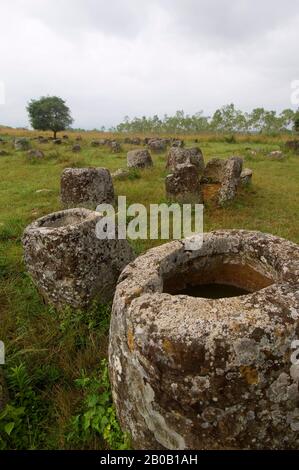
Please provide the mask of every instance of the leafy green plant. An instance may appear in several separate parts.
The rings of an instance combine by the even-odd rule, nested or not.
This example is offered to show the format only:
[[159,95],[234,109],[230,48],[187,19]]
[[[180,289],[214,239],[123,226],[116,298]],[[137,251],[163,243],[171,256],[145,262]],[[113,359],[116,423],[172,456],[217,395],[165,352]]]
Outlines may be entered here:
[[131,168],[130,170],[127,178],[130,180],[140,179],[141,177],[140,172],[135,168]]
[[63,333],[71,329],[75,329],[84,325],[86,326],[89,331],[97,329],[104,333],[108,331],[109,327],[110,320],[111,304],[101,304],[94,302],[91,307],[87,311],[83,311],[79,309],[73,309],[68,307],[59,313],[60,323],[60,328]]
[[21,363],[20,365],[13,367],[8,371],[7,380],[10,394],[12,398],[0,415],[0,449],[35,449],[44,441],[44,433],[40,431],[40,424],[46,415],[46,410],[42,399],[37,394],[33,388],[30,377],[26,369],[25,365]]
[[88,443],[92,438],[95,434],[108,445],[110,449],[117,450],[124,450],[130,448],[128,435],[122,433],[120,426],[117,420],[115,409],[112,401],[112,397],[109,380],[107,360],[105,358],[101,363],[99,377],[94,375],[89,377],[82,374],[81,378],[76,380],[76,385],[82,389],[84,393],[84,400],[80,413],[75,416],[71,419],[70,431],[67,437],[68,442],[73,444]]
[[22,440],[22,432],[25,431],[24,427],[25,417],[25,407],[16,407],[12,405],[8,404],[0,415],[0,450],[10,449],[14,448],[18,448]]

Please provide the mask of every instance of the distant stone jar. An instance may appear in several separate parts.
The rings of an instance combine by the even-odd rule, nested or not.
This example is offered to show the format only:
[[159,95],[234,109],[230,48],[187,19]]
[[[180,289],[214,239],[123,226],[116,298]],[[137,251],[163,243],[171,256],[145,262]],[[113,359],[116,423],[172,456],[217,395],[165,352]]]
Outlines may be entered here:
[[247,168],[245,168],[242,172],[240,176],[240,184],[243,186],[247,186],[251,183],[252,179],[253,172],[251,169]]
[[29,149],[30,147],[30,141],[26,138],[16,138],[14,141],[14,146],[15,150],[20,151],[24,151]]
[[234,199],[236,195],[238,187],[240,184],[240,179],[242,171],[243,163],[243,159],[239,157],[230,157],[225,163],[221,185],[220,189],[218,193],[218,204],[221,206],[225,205],[228,202]]
[[165,151],[167,147],[167,143],[168,143],[166,139],[150,139],[147,144],[149,149],[150,150],[157,153]]
[[81,146],[80,144],[76,144],[72,146],[72,151],[73,153],[77,153],[81,152]]
[[121,150],[121,146],[120,143],[116,141],[112,141],[109,145],[112,153],[120,153],[122,149]]
[[299,140],[290,140],[292,141],[287,141],[285,144],[285,146],[287,150],[291,150],[298,154],[299,154]]
[[204,171],[205,167],[203,155],[201,150],[197,147],[184,149],[182,148],[172,147],[168,152],[166,168],[174,170],[178,167],[176,166],[184,164],[186,165],[190,164],[196,167],[200,175],[202,175]]
[[25,261],[28,271],[45,301],[59,309],[69,306],[76,308],[86,308],[94,299],[105,302],[112,299],[118,276],[125,266],[134,259],[134,254],[127,240],[99,240],[96,236],[95,228],[97,223],[102,217],[99,213],[81,208],[83,209],[71,209],[50,214],[37,220],[26,228],[22,240],[24,249]]
[[27,155],[29,159],[43,159],[45,156],[44,152],[38,149],[32,149],[27,152]]
[[127,153],[127,166],[130,168],[144,168],[153,166],[153,163],[151,155],[149,151],[141,149],[136,149],[138,150],[132,150]]
[[198,251],[188,251],[184,241],[175,241],[150,250],[125,268],[119,279],[114,298],[110,332],[109,359],[113,397],[122,429],[131,433],[134,449],[299,449],[299,395],[298,391],[299,365],[292,363],[293,341],[299,337],[299,246],[286,240],[267,234],[242,230],[228,230],[205,233],[203,245]]
[[212,184],[221,183],[223,176],[226,160],[225,160],[215,157],[210,160],[207,163],[205,167],[203,175],[202,180],[203,183]]
[[165,183],[166,195],[167,199],[175,201],[182,203],[203,203],[203,197],[202,188],[199,177],[198,168],[191,164],[180,164],[182,165],[177,165],[175,169],[172,174],[168,175],[165,179]]
[[61,175],[61,202],[67,207],[72,207],[82,205],[94,208],[99,204],[103,203],[114,204],[114,189],[111,175],[108,169],[102,168],[66,168]]

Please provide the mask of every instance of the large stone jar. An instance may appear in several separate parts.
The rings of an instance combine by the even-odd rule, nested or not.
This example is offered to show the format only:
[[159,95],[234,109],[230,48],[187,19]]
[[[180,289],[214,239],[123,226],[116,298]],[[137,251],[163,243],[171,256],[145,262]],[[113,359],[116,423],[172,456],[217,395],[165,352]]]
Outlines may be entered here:
[[54,305],[59,308],[69,305],[76,308],[86,307],[95,299],[105,302],[112,299],[118,277],[123,268],[135,257],[127,240],[99,240],[96,236],[96,224],[102,217],[100,213],[81,208],[76,208],[53,213],[39,219],[27,227],[22,238],[24,250],[26,266],[32,278],[46,302]]
[[299,249],[298,245],[277,237],[257,232],[229,230],[205,233],[203,246],[196,251],[186,251],[185,241],[175,241],[150,250],[131,264],[122,272],[115,293],[110,333],[109,360],[114,403],[123,429],[130,432],[135,449],[299,449],[299,396],[298,392],[299,366],[292,362],[293,341],[299,338],[299,308],[298,301]]

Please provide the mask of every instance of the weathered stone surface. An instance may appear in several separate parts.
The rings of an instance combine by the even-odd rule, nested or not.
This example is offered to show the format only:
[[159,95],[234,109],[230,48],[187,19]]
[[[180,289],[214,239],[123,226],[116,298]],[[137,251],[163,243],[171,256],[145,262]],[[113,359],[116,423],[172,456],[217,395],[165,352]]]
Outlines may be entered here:
[[141,145],[141,139],[138,137],[127,137],[124,139],[124,143],[134,145]]
[[220,189],[217,196],[219,205],[223,205],[228,202],[235,198],[238,187],[240,183],[240,177],[242,170],[243,163],[243,159],[239,157],[231,157],[230,159],[226,160],[224,170],[223,176]]
[[166,198],[177,201],[183,203],[202,203],[203,201],[202,188],[201,190],[200,180],[197,167],[190,164],[184,165],[177,165],[173,173],[167,176],[165,180],[166,192]]
[[45,301],[55,306],[59,309],[69,305],[75,308],[83,308],[87,306],[95,299],[105,302],[112,299],[118,276],[123,268],[135,257],[127,240],[100,240],[96,237],[95,226],[102,216],[98,212],[76,208],[50,214],[38,220],[27,227],[22,238],[27,269]]
[[212,159],[208,161],[205,167],[202,179],[202,182],[207,183],[221,183],[223,178],[224,168],[225,168],[226,160],[225,160],[218,158],[212,158]]
[[[195,251],[185,250],[185,242],[175,241],[150,250],[125,268],[119,279],[114,298],[110,332],[109,359],[113,397],[122,428],[131,434],[134,449],[299,449],[298,425],[299,421],[298,390],[299,366],[291,364],[292,342],[299,337],[299,301],[298,296],[299,246],[277,237],[257,232],[230,230],[205,233],[203,247]],[[237,297],[212,299],[177,295],[186,284],[215,283],[216,281],[245,288],[250,293]]]
[[69,207],[79,205],[90,205],[94,207],[98,204],[105,203],[114,203],[114,191],[112,179],[109,170],[102,168],[66,168],[61,175],[61,199],[64,204]]
[[83,141],[82,136],[80,136],[80,135],[76,137],[75,140],[76,141],[82,141],[82,139]]
[[173,170],[175,170],[178,165],[185,164],[193,165],[197,168],[200,175],[202,175],[205,167],[203,155],[200,149],[196,147],[192,148],[182,149],[184,148],[178,148],[172,147],[168,152],[166,168]]
[[127,166],[130,168],[144,168],[149,167],[153,165],[153,163],[150,152],[148,150],[144,150],[136,149],[138,150],[133,150],[128,152],[127,155]]
[[184,147],[184,141],[179,139],[172,139],[171,142],[171,147],[176,147],[180,148]]
[[0,149],[0,156],[8,156],[9,154],[6,150]]
[[244,186],[246,186],[250,184],[252,180],[253,171],[251,169],[247,168],[246,168],[241,172],[240,179],[240,184]]
[[62,143],[62,139],[58,138],[54,139],[53,138],[53,143],[56,145],[61,145]]
[[94,140],[93,142],[95,143],[94,147],[100,147],[98,146],[104,147],[104,146],[109,144],[111,141],[108,139],[102,139],[98,140]]
[[45,157],[44,152],[38,149],[32,149],[27,152],[28,159],[43,159]]
[[93,147],[99,147],[100,145],[100,144],[99,140],[92,140],[90,144],[92,148]]
[[290,140],[292,141],[287,141],[285,144],[286,148],[289,150],[291,150],[295,152],[295,153],[299,153],[299,140]]
[[81,152],[81,146],[79,144],[75,144],[74,146],[73,144],[72,151],[73,153],[77,153]]
[[149,149],[150,150],[154,152],[161,152],[165,151],[167,147],[167,143],[166,139],[150,139],[147,144]]
[[276,160],[280,160],[284,158],[283,152],[278,150],[277,151],[273,151],[268,154],[268,158]]
[[30,141],[26,138],[16,138],[14,141],[14,146],[15,150],[22,151],[28,150],[30,147]]
[[111,152],[114,153],[120,153],[122,149],[121,150],[121,146],[120,143],[116,141],[113,141],[109,143],[110,149],[111,147]]
[[49,139],[45,137],[39,136],[38,139],[39,143],[42,144],[47,144],[49,143]]

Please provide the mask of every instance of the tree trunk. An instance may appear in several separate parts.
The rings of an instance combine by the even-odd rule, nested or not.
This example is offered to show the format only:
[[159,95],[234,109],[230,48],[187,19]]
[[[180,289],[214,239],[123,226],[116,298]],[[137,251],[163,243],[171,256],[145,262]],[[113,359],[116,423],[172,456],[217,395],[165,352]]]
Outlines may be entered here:
[[54,139],[56,139],[57,130],[56,132],[54,129],[53,133],[54,131]]

